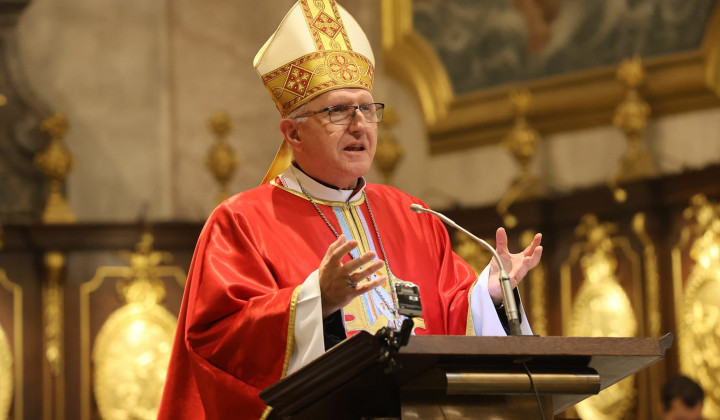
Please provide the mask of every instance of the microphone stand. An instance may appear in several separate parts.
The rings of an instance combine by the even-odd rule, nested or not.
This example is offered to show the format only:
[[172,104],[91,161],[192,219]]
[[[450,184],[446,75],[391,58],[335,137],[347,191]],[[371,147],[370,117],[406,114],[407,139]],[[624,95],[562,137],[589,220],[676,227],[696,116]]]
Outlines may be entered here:
[[510,335],[522,335],[520,324],[518,309],[515,301],[509,276],[505,270],[502,262],[496,250],[492,246],[482,239],[477,237],[444,215],[440,213],[417,204],[411,204],[410,209],[417,213],[424,212],[432,214],[438,217],[447,224],[463,232],[487,249],[492,253],[500,268],[500,278],[501,288],[503,295],[504,306],[510,329]]

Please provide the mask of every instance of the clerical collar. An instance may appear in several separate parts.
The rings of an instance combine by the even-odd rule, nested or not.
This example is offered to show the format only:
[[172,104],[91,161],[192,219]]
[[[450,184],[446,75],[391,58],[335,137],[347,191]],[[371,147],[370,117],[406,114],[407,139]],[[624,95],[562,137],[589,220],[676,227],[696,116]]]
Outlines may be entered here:
[[[297,162],[293,160],[292,165],[297,169],[303,172],[303,173],[317,182],[329,188],[335,189],[338,190],[342,190],[342,188],[324,182],[310,175],[301,168]],[[354,190],[358,189],[358,186],[360,186],[362,181],[362,178],[358,178],[356,185],[356,187],[352,189]]]
[[280,181],[284,187],[302,194],[301,185],[310,194],[315,198],[323,201],[340,202],[348,202],[357,200],[362,197],[362,192],[366,186],[366,182],[364,178],[359,178],[358,186],[352,190],[345,190],[330,186],[311,177],[304,172],[298,167],[290,165],[283,173],[279,175]]

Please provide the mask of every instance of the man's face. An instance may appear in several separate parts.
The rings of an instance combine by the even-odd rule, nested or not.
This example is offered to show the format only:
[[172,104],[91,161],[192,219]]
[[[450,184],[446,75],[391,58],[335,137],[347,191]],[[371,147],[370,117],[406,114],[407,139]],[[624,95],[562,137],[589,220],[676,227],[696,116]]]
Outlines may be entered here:
[[[375,155],[377,140],[377,123],[368,123],[361,112],[356,112],[350,125],[336,125],[331,123],[327,113],[321,113],[297,120],[298,144],[293,146],[294,156],[300,167],[310,175],[326,183],[342,188],[354,187],[358,177],[364,176],[369,169]],[[331,90],[308,102],[304,114],[335,105],[362,105],[374,102],[372,95],[366,90],[354,88]]]
[[693,407],[687,407],[679,397],[672,400],[670,409],[665,412],[662,418],[664,420],[703,420],[702,413],[703,404],[699,403]]

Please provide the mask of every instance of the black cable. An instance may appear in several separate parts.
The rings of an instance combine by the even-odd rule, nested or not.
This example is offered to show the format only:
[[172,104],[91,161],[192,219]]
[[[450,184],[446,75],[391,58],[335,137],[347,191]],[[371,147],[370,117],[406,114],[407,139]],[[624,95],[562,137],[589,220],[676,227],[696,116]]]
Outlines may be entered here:
[[542,420],[545,420],[545,418],[541,403],[538,392],[530,371],[525,362],[523,360],[522,364],[529,378],[531,386],[535,394],[538,406],[538,408],[540,412]]

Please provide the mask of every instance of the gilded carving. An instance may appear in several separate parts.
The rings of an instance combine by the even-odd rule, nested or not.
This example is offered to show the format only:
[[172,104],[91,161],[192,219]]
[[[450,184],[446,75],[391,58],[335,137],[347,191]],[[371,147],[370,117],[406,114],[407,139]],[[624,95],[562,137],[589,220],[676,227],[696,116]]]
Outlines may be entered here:
[[45,257],[45,264],[48,274],[48,280],[44,290],[44,329],[45,357],[49,365],[54,376],[60,376],[63,362],[62,359],[62,327],[63,313],[62,302],[63,294],[60,282],[61,271],[65,265],[65,257],[59,252],[48,252]]
[[[705,418],[720,418],[720,412],[720,205],[709,201],[704,195],[696,195],[691,200],[691,206],[685,210],[684,216],[691,224],[685,227],[682,233],[685,245],[689,245],[689,256],[694,262],[687,278],[684,282],[676,276],[676,287],[678,279],[684,286],[684,290],[675,290],[683,297],[678,308],[679,346],[681,370],[696,379],[706,392],[704,411]],[[673,262],[677,274],[682,261],[677,257],[678,250],[675,248]],[[691,242],[687,241],[690,237],[695,239]]]
[[119,278],[115,284],[119,297],[125,303],[109,316],[99,331],[92,349],[93,382],[92,388],[101,417],[106,419],[117,418],[149,419],[156,418],[170,354],[177,319],[161,305],[167,291],[161,278],[174,277],[180,286],[184,285],[185,273],[177,267],[159,265],[170,260],[168,253],[153,250],[153,235],[145,231],[134,252],[121,253],[129,260],[129,267],[101,267],[91,281],[81,286],[81,319],[83,323],[81,331],[83,374],[81,382],[82,392],[82,418],[90,419],[89,382],[90,362],[87,350],[89,346],[89,295],[99,288],[105,278]]
[[[479,275],[492,258],[492,254],[489,251],[462,232],[457,231],[453,233],[454,245],[454,251],[473,268],[474,272]],[[495,241],[486,239],[487,243],[492,243]]]
[[0,418],[8,418],[8,412],[12,406],[15,420],[21,420],[23,411],[23,366],[22,325],[22,288],[9,280],[4,270],[0,268],[0,287],[11,293],[13,297],[13,342],[11,348],[3,328],[0,324]]
[[9,418],[9,411],[12,403],[13,389],[13,360],[10,345],[2,326],[0,326],[0,418]]
[[648,313],[648,321],[649,335],[653,337],[659,337],[661,333],[660,292],[659,288],[660,284],[660,278],[658,268],[658,259],[655,245],[645,229],[645,213],[637,213],[633,219],[633,229],[643,245],[643,253],[645,265],[645,280],[646,302]]
[[73,158],[62,141],[69,127],[69,123],[64,115],[59,113],[43,120],[41,129],[50,135],[51,141],[45,150],[35,156],[35,164],[44,174],[50,183],[50,191],[42,217],[43,223],[74,223],[76,219],[62,193],[62,189],[64,181],[74,165]]
[[528,89],[511,92],[509,96],[510,101],[516,110],[514,126],[499,145],[511,153],[520,170],[519,174],[514,178],[509,188],[501,198],[496,207],[499,215],[503,217],[503,221],[506,227],[511,228],[517,226],[517,218],[508,211],[510,206],[515,202],[530,197],[541,196],[544,192],[544,188],[539,179],[530,172],[530,163],[540,142],[540,135],[528,122],[526,116],[532,102],[532,97]]
[[[647,309],[647,321],[649,336],[654,337],[661,337],[660,288],[660,277],[658,267],[658,259],[655,245],[646,230],[646,217],[644,213],[638,213],[633,217],[632,224],[633,230],[643,246],[643,256],[645,267],[644,273],[646,305]],[[649,375],[650,383],[665,383],[665,376],[659,366],[654,366],[649,369]],[[650,409],[655,417],[659,417],[660,396],[658,390],[654,392],[650,392],[649,398],[651,402]]]
[[[571,336],[602,337],[631,337],[636,335],[638,326],[630,300],[618,280],[617,273],[618,262],[615,256],[612,236],[618,228],[612,223],[599,223],[595,215],[585,215],[576,229],[576,235],[585,238],[583,242],[574,245],[571,258],[578,262],[584,279],[573,300],[567,334]],[[577,405],[576,409],[581,418],[606,419],[622,418],[633,408],[635,393],[634,377],[630,377]],[[569,263],[563,266],[564,293],[569,293]]]
[[386,107],[384,113],[383,119],[379,124],[379,132],[376,153],[374,163],[383,176],[385,185],[390,185],[396,166],[402,159],[405,153],[404,149],[392,133],[392,127],[399,123],[399,118],[396,112],[390,107]]
[[230,179],[236,170],[239,161],[233,149],[227,142],[227,136],[233,129],[232,123],[228,115],[223,112],[217,112],[208,122],[208,127],[214,135],[216,139],[215,145],[211,149],[206,158],[205,165],[213,174],[221,189],[216,196],[215,205],[219,204],[230,196],[227,188]]
[[655,175],[657,171],[653,159],[642,147],[641,140],[646,128],[648,119],[651,114],[650,106],[640,94],[639,88],[645,81],[645,72],[640,57],[633,57],[622,62],[617,73],[617,78],[626,85],[626,95],[623,101],[617,106],[613,119],[613,124],[619,128],[626,136],[628,144],[628,149],[622,160],[620,170],[610,179],[609,183],[613,191],[616,201],[623,202],[627,199],[627,192],[618,186],[619,183]]

